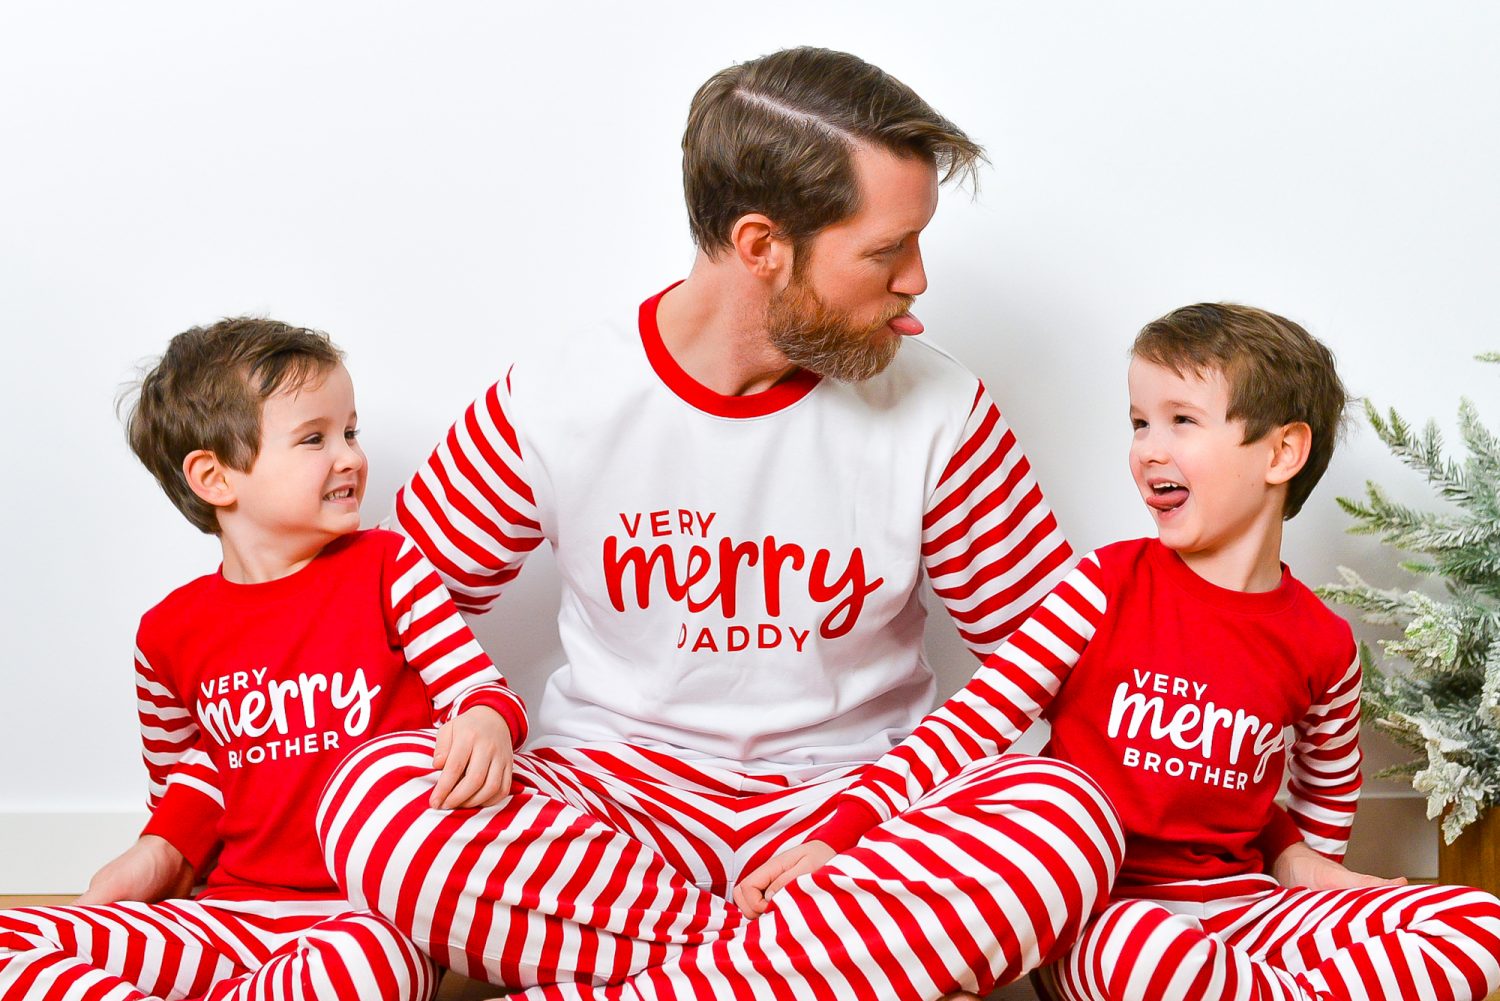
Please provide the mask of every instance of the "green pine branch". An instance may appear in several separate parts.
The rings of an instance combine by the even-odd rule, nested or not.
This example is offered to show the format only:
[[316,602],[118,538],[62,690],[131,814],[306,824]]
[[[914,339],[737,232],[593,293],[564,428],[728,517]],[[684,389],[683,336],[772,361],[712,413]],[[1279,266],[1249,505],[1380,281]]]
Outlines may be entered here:
[[[1322,597],[1350,608],[1370,623],[1401,628],[1400,636],[1379,641],[1383,668],[1368,645],[1360,645],[1365,675],[1362,714],[1414,756],[1380,773],[1407,778],[1428,797],[1429,816],[1443,816],[1443,834],[1449,841],[1486,809],[1500,804],[1500,434],[1485,426],[1474,403],[1464,398],[1459,403],[1459,435],[1467,455],[1462,461],[1448,457],[1441,430],[1430,420],[1419,431],[1393,407],[1383,413],[1366,400],[1364,414],[1379,438],[1402,464],[1422,475],[1451,510],[1429,511],[1395,501],[1371,480],[1362,500],[1339,498],[1339,505],[1352,518],[1351,533],[1373,535],[1410,556],[1396,561],[1407,572],[1444,581],[1445,600],[1412,590],[1375,588],[1347,568],[1340,568],[1341,582],[1318,589]],[[1500,363],[1500,351],[1478,356],[1485,363]]]

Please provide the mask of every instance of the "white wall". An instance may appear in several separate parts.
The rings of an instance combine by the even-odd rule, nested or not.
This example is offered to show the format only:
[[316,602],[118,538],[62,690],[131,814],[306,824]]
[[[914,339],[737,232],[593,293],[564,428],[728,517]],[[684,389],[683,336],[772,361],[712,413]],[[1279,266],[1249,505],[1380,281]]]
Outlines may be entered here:
[[[816,43],[854,51],[895,73],[989,148],[992,163],[978,198],[949,191],[924,243],[932,288],[918,306],[930,333],[982,375],[1021,436],[1066,529],[1081,548],[1150,530],[1125,471],[1124,350],[1135,328],[1175,305],[1219,297],[1261,304],[1301,320],[1334,348],[1352,389],[1449,426],[1460,391],[1500,422],[1496,372],[1468,361],[1500,340],[1491,305],[1500,252],[1499,8],[1489,4],[974,3],[551,4],[450,3],[62,4],[9,0],[0,14],[0,325],[8,358],[0,373],[4,439],[0,600],[11,651],[0,662],[0,890],[71,889],[98,858],[58,858],[49,830],[107,822],[110,846],[143,800],[129,655],[136,617],[170,588],[216,565],[216,545],[189,529],[127,452],[112,406],[117,386],[178,329],[250,310],[328,330],[350,354],[373,471],[366,520],[383,517],[390,495],[465,403],[517,356],[563,336],[618,303],[633,303],[685,273],[692,254],[680,201],[677,143],[691,93],[715,69],[789,44]],[[1333,500],[1373,476],[1418,499],[1424,489],[1365,432],[1354,434],[1290,535],[1289,561],[1309,583],[1329,580],[1340,562],[1396,584],[1389,557],[1373,541],[1348,537]],[[556,577],[540,557],[480,633],[507,671],[531,694],[559,656],[549,620]],[[934,640],[950,688],[971,668],[947,632]],[[1430,831],[1412,827],[1400,839],[1426,846]],[[1393,756],[1374,736],[1372,758]]]

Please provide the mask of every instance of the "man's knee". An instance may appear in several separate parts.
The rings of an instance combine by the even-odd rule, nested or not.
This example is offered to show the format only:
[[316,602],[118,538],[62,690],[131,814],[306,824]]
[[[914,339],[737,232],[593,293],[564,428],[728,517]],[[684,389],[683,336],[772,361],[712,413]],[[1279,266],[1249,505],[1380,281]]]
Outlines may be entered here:
[[1049,758],[1012,755],[992,757],[970,763],[915,805],[918,809],[939,805],[951,809],[971,809],[981,812],[1013,813],[1019,811],[1053,818],[1078,832],[1114,859],[1116,869],[1124,853],[1124,834],[1117,812],[1100,786],[1082,770],[1070,764]]
[[378,737],[360,746],[341,763],[322,793],[316,819],[316,830],[326,861],[336,878],[342,876],[341,868],[348,859],[350,845],[376,813],[386,815],[379,807],[388,804],[409,808],[424,806],[437,777],[432,764],[436,736],[430,731],[408,731]]

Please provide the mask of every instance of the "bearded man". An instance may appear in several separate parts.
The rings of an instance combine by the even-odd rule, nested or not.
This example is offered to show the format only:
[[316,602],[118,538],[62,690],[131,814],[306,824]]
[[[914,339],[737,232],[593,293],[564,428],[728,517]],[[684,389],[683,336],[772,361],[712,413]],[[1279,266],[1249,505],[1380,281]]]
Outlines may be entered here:
[[685,186],[697,256],[689,275],[591,336],[559,344],[548,362],[515,367],[465,413],[397,497],[396,520],[443,575],[462,609],[484,611],[544,539],[554,547],[564,590],[559,622],[567,663],[550,678],[529,749],[514,756],[515,792],[498,805],[469,813],[432,811],[431,804],[476,790],[434,788],[432,737],[412,734],[366,745],[328,789],[319,826],[331,868],[350,897],[390,917],[441,963],[500,985],[571,998],[665,962],[683,973],[660,991],[680,996],[937,997],[1011,981],[1067,943],[1106,893],[1123,849],[1113,811],[1089,779],[1058,762],[1015,756],[970,767],[823,869],[780,890],[767,915],[751,922],[727,898],[738,880],[816,827],[856,772],[911,731],[933,702],[934,679],[922,653],[924,575],[977,656],[990,653],[1064,573],[1071,553],[1010,430],[977,378],[925,340],[911,304],[928,287],[919,240],[936,208],[940,180],[971,177],[983,151],[897,79],[850,55],[806,47],[777,53],[717,73],[694,97],[683,145]]

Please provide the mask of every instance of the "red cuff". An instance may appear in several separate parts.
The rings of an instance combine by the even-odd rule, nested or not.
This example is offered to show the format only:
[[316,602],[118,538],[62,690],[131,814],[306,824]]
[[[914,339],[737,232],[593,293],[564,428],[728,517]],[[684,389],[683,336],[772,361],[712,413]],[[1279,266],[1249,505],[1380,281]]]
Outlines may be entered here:
[[217,825],[223,813],[222,808],[212,799],[197,789],[181,783],[170,783],[140,834],[160,836],[179,851],[192,867],[196,875],[203,873],[218,843]]
[[493,684],[486,684],[478,687],[460,696],[454,707],[453,717],[477,706],[485,706],[497,712],[506,723],[511,735],[513,749],[519,749],[528,734],[525,712],[520,707],[517,697],[509,689]]
[[871,829],[879,823],[880,818],[873,808],[858,799],[844,798],[839,800],[830,818],[806,837],[803,841],[821,841],[829,845],[837,853],[848,851]]
[[1268,871],[1275,860],[1288,848],[1303,841],[1303,834],[1286,811],[1274,803],[1268,812],[1265,824],[1252,845],[1262,854],[1264,868]]

